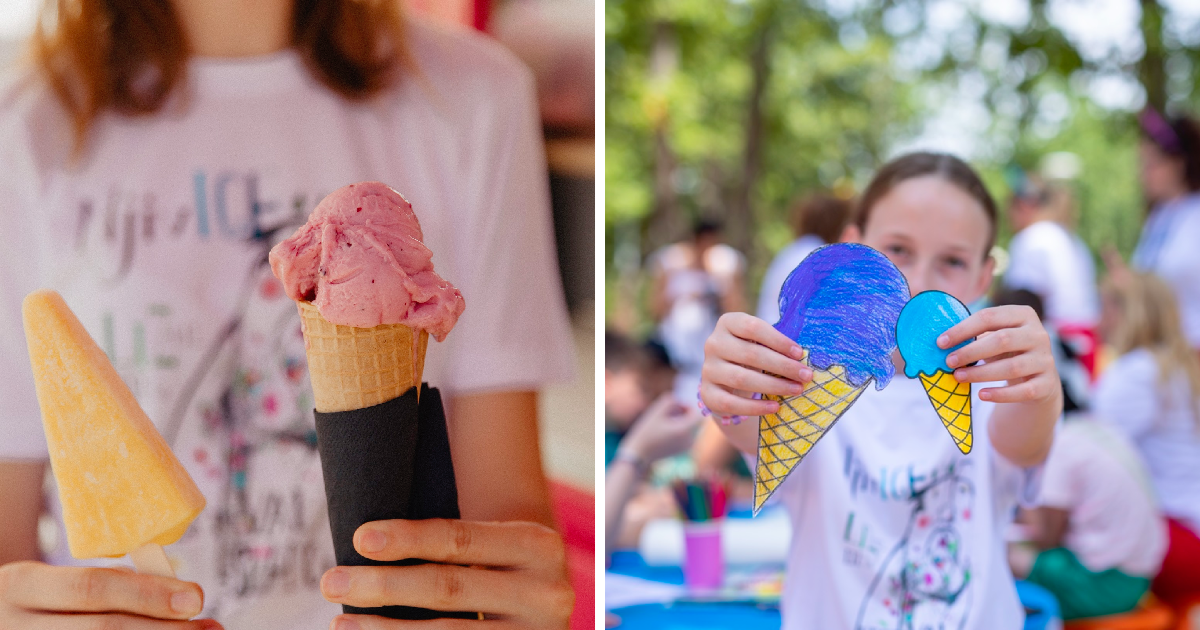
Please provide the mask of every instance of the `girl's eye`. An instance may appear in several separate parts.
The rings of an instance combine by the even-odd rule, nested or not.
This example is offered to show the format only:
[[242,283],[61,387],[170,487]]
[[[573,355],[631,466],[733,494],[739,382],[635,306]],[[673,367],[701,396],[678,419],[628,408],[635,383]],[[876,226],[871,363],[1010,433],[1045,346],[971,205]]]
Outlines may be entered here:
[[966,264],[965,260],[955,257],[950,257],[945,259],[946,265],[956,268],[965,268]]
[[907,246],[899,245],[891,245],[886,248],[886,253],[890,255],[901,256],[905,256],[908,252]]

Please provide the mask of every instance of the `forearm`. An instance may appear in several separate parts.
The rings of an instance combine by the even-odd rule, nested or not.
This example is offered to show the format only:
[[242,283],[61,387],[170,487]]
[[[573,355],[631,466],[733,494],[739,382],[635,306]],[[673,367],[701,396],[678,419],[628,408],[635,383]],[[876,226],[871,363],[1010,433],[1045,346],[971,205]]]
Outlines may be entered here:
[[537,395],[532,392],[490,392],[482,394],[455,397],[451,402],[449,432],[461,512],[464,519],[486,521],[530,521],[554,527],[554,521],[546,481],[542,467],[537,424]]
[[614,541],[618,538],[626,504],[632,499],[639,484],[640,476],[637,466],[633,463],[625,460],[616,460],[611,463],[606,472],[605,477],[605,550],[607,555],[612,553]]
[[753,455],[757,454],[759,417],[754,416],[750,417],[742,417],[740,422],[736,424],[726,424],[713,420],[721,430],[732,445],[743,453]]
[[1039,465],[1044,462],[1051,448],[1056,423],[1062,412],[1062,398],[1061,389],[1057,389],[1048,400],[1000,404],[993,413],[989,426],[989,435],[994,449],[1015,465],[1026,468]]

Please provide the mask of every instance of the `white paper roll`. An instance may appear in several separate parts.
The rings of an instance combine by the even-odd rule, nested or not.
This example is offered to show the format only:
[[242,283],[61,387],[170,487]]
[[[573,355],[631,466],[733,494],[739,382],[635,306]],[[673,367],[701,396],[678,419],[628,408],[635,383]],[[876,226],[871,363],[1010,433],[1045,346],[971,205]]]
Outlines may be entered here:
[[[791,535],[791,525],[785,511],[778,509],[764,511],[756,518],[726,518],[722,524],[722,554],[726,565],[745,564],[785,563]],[[648,566],[681,566],[684,552],[683,523],[676,519],[660,519],[648,522],[643,529],[639,541],[639,552]]]

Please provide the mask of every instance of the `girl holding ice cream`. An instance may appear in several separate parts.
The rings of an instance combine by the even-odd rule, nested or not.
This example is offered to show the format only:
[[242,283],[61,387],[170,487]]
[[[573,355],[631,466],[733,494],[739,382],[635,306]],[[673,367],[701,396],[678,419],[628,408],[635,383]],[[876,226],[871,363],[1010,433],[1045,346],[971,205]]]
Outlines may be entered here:
[[[571,372],[569,328],[555,266],[544,158],[530,72],[486,37],[400,19],[397,2],[346,0],[61,0],[48,4],[32,43],[34,66],[6,78],[0,90],[0,230],[9,239],[0,255],[0,269],[7,279],[0,296],[0,565],[0,628],[227,628],[231,630],[341,630],[399,627],[379,617],[338,615],[341,604],[478,611],[519,628],[564,628],[572,606],[562,542],[554,530],[538,445],[536,389]],[[267,250],[301,225],[320,198],[350,182],[381,180],[403,193],[416,210],[438,272],[461,289],[469,308],[444,343],[430,344],[424,379],[443,391],[463,521],[388,521],[364,525],[355,539],[360,554],[376,559],[422,558],[443,563],[408,567],[334,567],[298,314],[267,265]],[[41,286],[58,290],[103,348],[206,496],[208,507],[169,552],[181,581],[73,564],[54,518],[44,521],[51,548],[39,551],[37,536],[46,453],[21,327],[20,299]]]
[[[1019,628],[1023,615],[1006,561],[1003,535],[1018,502],[1030,502],[1037,492],[1038,471],[1049,450],[1062,401],[1048,336],[1030,307],[1006,306],[980,310],[940,335],[938,347],[949,348],[975,338],[945,360],[958,381],[982,384],[974,389],[974,451],[964,456],[946,433],[918,380],[897,377],[881,392],[869,386],[774,493],[792,518],[793,534],[782,601],[784,628],[861,628],[898,627]],[[881,168],[863,194],[854,223],[843,240],[865,244],[885,254],[904,275],[912,294],[938,289],[969,305],[984,295],[992,278],[996,207],[977,175],[963,162],[949,155],[917,153],[898,158]],[[758,452],[758,415],[776,412],[777,402],[755,399],[754,393],[795,396],[814,375],[800,346],[765,321],[744,313],[725,314],[708,340],[700,394],[703,403],[718,417],[746,419],[722,424],[728,438],[747,455]],[[892,354],[898,371],[904,367],[898,353]]]

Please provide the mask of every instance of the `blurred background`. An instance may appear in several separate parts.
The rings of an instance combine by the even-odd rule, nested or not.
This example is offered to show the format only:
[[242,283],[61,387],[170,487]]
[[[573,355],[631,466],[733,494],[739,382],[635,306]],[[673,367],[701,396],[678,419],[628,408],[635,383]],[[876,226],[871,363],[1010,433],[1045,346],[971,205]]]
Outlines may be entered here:
[[[1086,411],[1101,371],[1126,353],[1100,335],[1101,292],[1113,299],[1137,280],[1102,292],[1101,283],[1126,272],[1151,215],[1173,199],[1198,213],[1196,186],[1186,185],[1175,198],[1149,186],[1155,129],[1179,137],[1200,111],[1200,4],[1188,0],[605,0],[605,359],[607,607],[610,624],[626,628],[779,628],[778,599],[791,528],[785,512],[770,510],[749,519],[750,472],[714,424],[698,417],[696,392],[705,339],[722,312],[745,311],[776,322],[776,298],[784,277],[814,246],[838,240],[858,195],[876,170],[892,157],[919,150],[955,153],[978,171],[1001,209],[993,300],[1034,304],[1055,336],[1056,358],[1071,413]],[[1067,628],[1200,628],[1200,617],[1187,604],[1168,610],[1149,600],[1125,616],[1090,625],[1077,617]],[[1069,251],[1039,269],[1030,265],[1034,229],[1018,244],[1013,235],[1036,223],[1049,221]],[[1052,627],[1062,616],[1053,596],[1022,585],[1028,628]],[[1182,300],[1200,288],[1200,260],[1192,259],[1167,281]],[[1200,490],[1200,467],[1170,464],[1171,474]],[[1053,275],[1072,268],[1053,299],[1037,274]],[[613,465],[624,453],[638,475]],[[1168,156],[1192,167],[1198,154]],[[1144,258],[1133,269],[1161,271]],[[1031,530],[1019,530],[1013,538],[1029,543]]]
[[[1064,151],[1057,174],[1073,181],[1080,208],[1078,233],[1094,252],[1111,244],[1127,255],[1136,243],[1145,207],[1137,184],[1137,113],[1144,105],[1195,110],[1200,98],[1196,84],[1200,61],[1200,4],[1183,0],[1050,0],[772,1],[768,0],[639,2],[606,0],[606,61],[605,216],[606,322],[617,329],[646,333],[652,326],[643,264],[649,253],[685,237],[699,218],[722,218],[725,242],[746,255],[746,297],[750,302],[772,256],[792,240],[789,219],[793,202],[808,191],[829,190],[849,196],[890,156],[917,149],[946,150],[966,159],[981,173],[1000,202],[1009,197],[1003,173],[1011,164],[1037,172],[1052,154]],[[1000,245],[1006,245],[1012,227],[1003,225]]]

